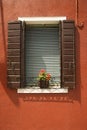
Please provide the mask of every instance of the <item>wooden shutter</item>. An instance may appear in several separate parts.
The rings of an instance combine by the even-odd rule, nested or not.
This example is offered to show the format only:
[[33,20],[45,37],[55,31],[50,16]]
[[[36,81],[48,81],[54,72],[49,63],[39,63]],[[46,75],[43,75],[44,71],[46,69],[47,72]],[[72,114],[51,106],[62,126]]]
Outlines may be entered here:
[[21,87],[20,86],[20,82],[21,74],[21,70],[20,72],[21,68],[20,66],[21,60],[20,61],[21,54],[20,56],[21,52],[20,54],[21,50],[21,42],[22,26],[22,22],[18,21],[14,21],[16,22],[9,22],[8,25],[8,43],[7,54],[8,52],[7,57],[8,64],[7,71],[8,83],[8,87],[15,88]]
[[62,20],[61,27],[62,27],[61,30],[62,35],[61,42],[62,43],[61,46],[62,50],[61,51],[61,58],[62,58],[61,62],[62,68],[61,66],[61,71],[62,83],[62,87],[75,88],[75,26],[74,21],[70,20],[64,20],[63,22]]

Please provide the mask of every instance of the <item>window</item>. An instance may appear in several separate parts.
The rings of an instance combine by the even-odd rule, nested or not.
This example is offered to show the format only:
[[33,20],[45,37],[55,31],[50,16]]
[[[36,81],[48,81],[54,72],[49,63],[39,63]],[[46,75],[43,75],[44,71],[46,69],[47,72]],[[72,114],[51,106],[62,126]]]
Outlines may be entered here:
[[59,35],[59,27],[57,23],[57,25],[51,24],[53,25],[48,24],[50,25],[45,24],[43,25],[39,24],[35,25],[26,24],[25,39],[25,69],[25,80],[26,86],[38,86],[37,78],[38,74],[41,69],[45,69],[48,73],[51,73],[52,77],[52,79],[50,81],[50,85],[53,86],[57,85],[56,86],[60,85],[60,52]]
[[9,22],[8,25],[8,86],[12,88],[16,88],[30,86],[34,84],[35,83],[36,85],[36,79],[38,71],[42,68],[44,68],[49,72],[51,72],[54,79],[54,83],[60,84],[61,88],[66,88],[66,87],[70,88],[74,88],[75,86],[75,40],[74,36],[75,28],[74,21],[72,20],[64,20],[62,21],[61,21],[56,24],[40,24],[40,23],[36,25],[34,23],[33,25],[26,22],[27,23],[20,21]]

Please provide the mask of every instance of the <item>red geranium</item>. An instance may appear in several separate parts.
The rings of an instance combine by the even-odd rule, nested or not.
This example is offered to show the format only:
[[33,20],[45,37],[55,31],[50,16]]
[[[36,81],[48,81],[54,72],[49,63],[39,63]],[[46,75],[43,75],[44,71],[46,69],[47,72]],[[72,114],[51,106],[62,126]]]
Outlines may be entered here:
[[51,74],[47,74],[46,77],[47,80],[50,80],[51,78]]
[[41,80],[50,80],[51,78],[51,74],[48,73],[44,70],[46,69],[41,69],[39,73],[38,79]]
[[46,72],[43,68],[42,70],[41,68],[40,73],[45,73]]

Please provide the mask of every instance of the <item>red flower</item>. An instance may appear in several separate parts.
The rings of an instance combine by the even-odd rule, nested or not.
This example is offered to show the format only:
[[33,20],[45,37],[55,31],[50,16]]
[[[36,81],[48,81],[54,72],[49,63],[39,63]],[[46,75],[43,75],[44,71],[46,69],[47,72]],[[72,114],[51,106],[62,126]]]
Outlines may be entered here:
[[51,78],[51,74],[47,73],[44,69],[41,69],[39,73],[38,78],[40,80],[50,80]]
[[51,74],[47,74],[46,77],[47,80],[50,80],[51,76]]
[[40,73],[45,73],[46,72],[43,68],[42,70],[41,68]]

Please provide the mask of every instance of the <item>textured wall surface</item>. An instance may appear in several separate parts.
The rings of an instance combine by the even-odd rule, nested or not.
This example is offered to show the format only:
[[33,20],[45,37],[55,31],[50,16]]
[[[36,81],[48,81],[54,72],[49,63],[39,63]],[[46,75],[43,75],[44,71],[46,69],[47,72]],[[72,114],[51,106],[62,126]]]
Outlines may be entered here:
[[[87,0],[79,0],[77,3],[77,0],[24,0],[0,0],[0,130],[87,130],[87,6]],[[6,63],[6,59],[7,51],[6,53],[7,41],[7,23],[10,21],[17,20],[18,17],[31,17],[49,16],[67,16],[68,19],[74,19],[75,21],[77,30],[76,31],[76,62],[77,60],[76,69],[76,87],[73,91],[72,89],[68,94],[17,94],[16,90],[12,90],[7,87]]]

